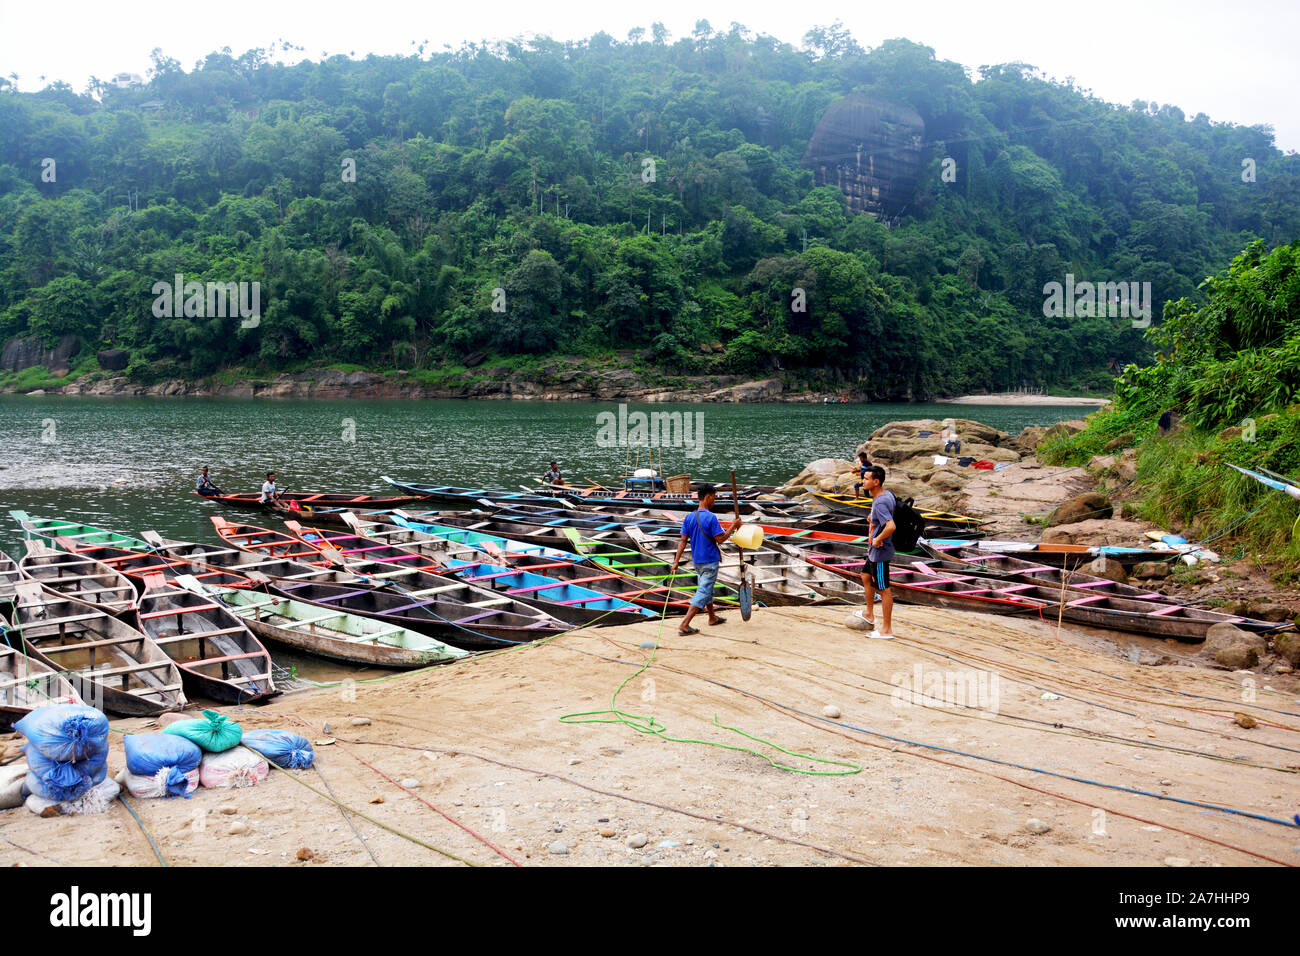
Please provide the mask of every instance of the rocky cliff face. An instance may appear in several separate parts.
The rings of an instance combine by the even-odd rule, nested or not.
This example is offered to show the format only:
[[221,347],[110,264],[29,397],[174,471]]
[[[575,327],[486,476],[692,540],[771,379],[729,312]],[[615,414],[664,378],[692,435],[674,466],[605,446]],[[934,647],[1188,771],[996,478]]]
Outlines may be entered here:
[[53,348],[47,348],[38,337],[20,337],[7,340],[0,354],[0,371],[15,372],[38,366],[44,366],[56,375],[66,374],[70,369],[70,360],[78,350],[79,341],[76,335],[66,335],[61,338]]

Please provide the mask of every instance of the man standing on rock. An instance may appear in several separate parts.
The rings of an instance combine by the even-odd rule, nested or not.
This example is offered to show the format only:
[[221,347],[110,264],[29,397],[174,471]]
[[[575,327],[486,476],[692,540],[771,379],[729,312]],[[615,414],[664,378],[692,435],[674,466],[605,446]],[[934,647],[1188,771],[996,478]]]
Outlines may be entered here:
[[[869,521],[869,542],[868,559],[862,577],[866,601],[863,617],[873,628],[867,637],[885,640],[892,639],[892,594],[889,577],[889,564],[895,553],[892,537],[896,529],[894,518],[896,500],[894,494],[884,488],[885,470],[880,466],[872,466],[865,477],[865,489],[873,500]],[[883,628],[877,628],[874,616],[876,591],[881,593],[881,610],[883,618]]]
[[706,483],[698,489],[698,509],[687,515],[683,522],[680,539],[672,565],[672,573],[675,575],[685,547],[689,541],[692,560],[698,582],[697,592],[690,600],[690,606],[679,628],[679,635],[698,634],[698,629],[691,626],[691,621],[701,609],[707,612],[709,625],[714,626],[725,623],[725,619],[717,615],[714,604],[714,590],[721,561],[720,545],[726,542],[740,526],[741,520],[738,515],[725,533],[711,509],[716,500],[716,488]]
[[859,479],[854,486],[854,491],[855,497],[861,497],[861,490],[865,482],[867,473],[872,466],[867,452],[864,450],[858,452],[859,464]]

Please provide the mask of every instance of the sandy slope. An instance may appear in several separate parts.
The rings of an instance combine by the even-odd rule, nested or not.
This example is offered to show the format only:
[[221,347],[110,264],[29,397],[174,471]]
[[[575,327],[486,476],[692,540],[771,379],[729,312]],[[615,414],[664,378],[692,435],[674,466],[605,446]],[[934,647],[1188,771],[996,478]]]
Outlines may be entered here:
[[[376,683],[298,693],[236,715],[246,727],[302,726],[317,740],[327,720],[340,743],[319,747],[319,772],[278,773],[254,789],[199,792],[192,800],[132,801],[170,864],[372,865],[366,846],[324,794],[326,782],[342,802],[447,852],[487,865],[508,865],[504,858],[375,771],[422,782],[415,792],[525,865],[731,865],[944,864],[1069,865],[1266,864],[1242,850],[1300,864],[1300,830],[1084,784],[923,748],[905,740],[1286,819],[1298,810],[1295,772],[1300,763],[1298,734],[1262,722],[1263,718],[1300,728],[1300,707],[1300,680],[1252,676],[1258,700],[1241,704],[1243,676],[1184,665],[1184,647],[1068,629],[1061,640],[1045,623],[900,607],[895,642],[868,641],[842,625],[847,608],[769,609],[683,639],[668,624],[652,668],[623,689],[620,706],[661,720],[670,735],[751,746],[801,769],[828,768],[757,744],[713,724],[714,719],[796,751],[863,767],[850,776],[810,776],[777,770],[755,755],[696,744],[668,742],[618,723],[566,724],[561,715],[607,708],[616,687],[650,655],[638,645],[657,636],[657,624],[573,632],[553,642]],[[98,817],[41,819],[22,808],[0,814],[0,863],[153,865],[156,861],[142,833],[121,805]],[[894,694],[918,672],[925,692],[935,670],[986,684],[971,709],[904,704]],[[381,864],[461,864],[358,819],[356,828]],[[1249,731],[1231,722],[1232,710],[1252,712],[1262,723]],[[110,773],[123,766],[120,740],[114,742]],[[840,708],[841,721],[819,719],[828,703]],[[644,850],[626,846],[635,832],[649,838]],[[1237,702],[1223,704],[1175,694],[1175,690]],[[314,851],[315,863],[296,861],[301,847]],[[1032,817],[1051,828],[1038,834],[1026,828]],[[130,719],[115,726],[143,730],[148,722]],[[247,834],[229,834],[232,821],[247,824]]]

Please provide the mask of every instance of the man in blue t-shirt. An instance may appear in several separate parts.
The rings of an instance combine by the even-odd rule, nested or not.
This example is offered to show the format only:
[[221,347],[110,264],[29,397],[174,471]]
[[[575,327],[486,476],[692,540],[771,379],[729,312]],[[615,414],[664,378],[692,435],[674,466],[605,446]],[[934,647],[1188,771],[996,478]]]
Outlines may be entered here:
[[865,450],[858,452],[859,463],[858,467],[859,473],[859,478],[854,487],[854,493],[855,497],[861,497],[861,491],[865,483],[867,473],[872,466],[867,452]]
[[[895,553],[891,537],[896,529],[894,518],[896,500],[893,493],[884,489],[885,469],[874,465],[865,476],[865,489],[873,501],[870,513],[868,561],[862,575],[866,601],[863,617],[873,627],[868,636],[875,639],[892,639],[892,593],[890,589],[889,564]],[[874,617],[876,591],[880,591],[883,628],[876,628]]]
[[671,569],[675,574],[685,547],[689,541],[692,560],[698,580],[698,589],[690,600],[690,606],[679,628],[679,634],[686,635],[698,633],[698,629],[690,626],[692,620],[701,608],[708,613],[708,622],[712,627],[725,622],[725,618],[717,616],[714,605],[714,589],[721,560],[720,545],[730,538],[740,525],[740,518],[736,517],[728,530],[724,532],[717,518],[710,510],[716,499],[716,488],[706,484],[698,489],[699,507],[683,519],[682,532]]

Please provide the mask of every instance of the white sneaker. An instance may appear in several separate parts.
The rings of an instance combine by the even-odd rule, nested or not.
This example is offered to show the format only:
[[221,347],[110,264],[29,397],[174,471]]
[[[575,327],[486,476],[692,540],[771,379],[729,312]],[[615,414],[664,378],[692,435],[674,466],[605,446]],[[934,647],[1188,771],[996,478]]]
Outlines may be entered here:
[[893,640],[895,635],[885,633],[878,630],[874,630],[866,636],[870,639],[883,640]]

